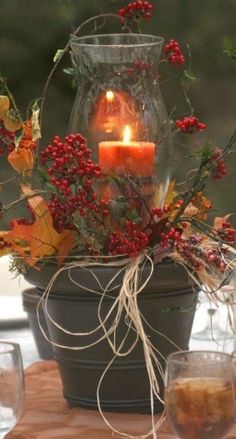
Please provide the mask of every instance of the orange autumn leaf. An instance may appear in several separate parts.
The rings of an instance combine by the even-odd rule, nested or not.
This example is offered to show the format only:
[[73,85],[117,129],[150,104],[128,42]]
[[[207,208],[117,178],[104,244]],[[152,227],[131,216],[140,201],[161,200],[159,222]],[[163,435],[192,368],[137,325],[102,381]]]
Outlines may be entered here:
[[4,119],[6,116],[10,106],[10,101],[8,97],[9,96],[1,95],[0,96],[0,119]]
[[39,259],[47,256],[51,256],[56,253],[62,248],[65,253],[61,257],[60,262],[62,262],[63,257],[67,256],[71,249],[75,246],[76,242],[74,233],[67,230],[58,233],[53,226],[53,219],[46,203],[41,196],[34,195],[28,199],[30,206],[36,217],[35,222],[31,225],[18,224],[17,220],[12,222],[12,230],[8,232],[8,242],[10,242],[12,246],[12,250],[14,250],[24,258],[30,266],[34,266]]
[[215,217],[214,222],[213,229],[217,231],[221,231],[223,228],[224,223],[227,223],[229,219],[232,214],[226,214],[225,216],[221,217]]
[[75,246],[76,244],[77,237],[77,233],[74,231],[68,230],[64,230],[63,232],[64,238],[60,245],[60,246],[58,249],[58,253],[57,257],[58,265],[62,265],[62,262],[63,264],[65,258]]
[[9,153],[8,158],[8,160],[11,165],[16,171],[20,173],[24,173],[28,171],[32,171],[32,170],[34,166],[34,156],[31,150],[29,149],[18,148]]

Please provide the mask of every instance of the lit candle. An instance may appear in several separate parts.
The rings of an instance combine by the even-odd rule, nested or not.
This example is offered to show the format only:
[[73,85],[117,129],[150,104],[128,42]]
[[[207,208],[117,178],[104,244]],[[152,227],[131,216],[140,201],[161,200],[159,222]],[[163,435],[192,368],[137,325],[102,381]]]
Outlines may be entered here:
[[151,177],[153,174],[155,151],[155,145],[153,142],[143,141],[131,141],[131,131],[129,126],[125,126],[123,141],[103,141],[99,143],[99,163],[102,173],[106,175],[123,175],[128,174],[134,176]]

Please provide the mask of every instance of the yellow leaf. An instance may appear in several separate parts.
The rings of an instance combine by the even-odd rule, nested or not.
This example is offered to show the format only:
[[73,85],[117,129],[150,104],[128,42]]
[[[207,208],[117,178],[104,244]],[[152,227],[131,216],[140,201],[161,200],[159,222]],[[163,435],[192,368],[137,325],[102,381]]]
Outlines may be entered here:
[[20,129],[22,124],[20,120],[14,115],[12,115],[11,110],[8,110],[8,111],[5,117],[4,118],[4,125],[5,127],[8,131],[13,133]]
[[174,190],[175,186],[175,180],[172,180],[169,185],[166,197],[164,203],[165,204],[171,204],[176,196],[177,194],[178,193]]
[[8,110],[10,106],[10,101],[8,97],[9,96],[1,95],[0,96],[0,119],[4,119],[6,116]]
[[12,252],[12,250],[10,246],[5,247],[4,244],[7,243],[8,243],[8,232],[6,231],[0,231],[0,257],[8,254]]

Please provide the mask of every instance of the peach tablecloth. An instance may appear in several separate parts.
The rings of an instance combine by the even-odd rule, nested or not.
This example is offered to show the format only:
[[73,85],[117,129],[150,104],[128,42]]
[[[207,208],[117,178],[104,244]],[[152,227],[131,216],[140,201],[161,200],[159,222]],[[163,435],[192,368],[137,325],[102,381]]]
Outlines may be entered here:
[[[5,439],[114,439],[115,437],[106,425],[98,412],[79,408],[69,408],[62,396],[62,391],[60,379],[57,367],[55,361],[40,361],[35,363],[27,369],[25,374],[26,388],[26,398],[25,411],[21,419],[18,423],[14,430],[7,435]],[[130,435],[139,435],[147,432],[150,428],[150,416],[146,415],[125,414],[113,413],[106,413],[109,420],[115,428]],[[170,431],[165,421],[158,432],[158,439],[173,439],[174,435]],[[229,435],[232,439],[236,439],[236,425]]]

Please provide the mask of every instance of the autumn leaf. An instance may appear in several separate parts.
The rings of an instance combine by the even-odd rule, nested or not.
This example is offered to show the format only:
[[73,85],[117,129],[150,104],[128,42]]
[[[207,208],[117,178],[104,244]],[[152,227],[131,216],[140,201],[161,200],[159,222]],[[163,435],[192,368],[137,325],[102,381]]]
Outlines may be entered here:
[[75,246],[76,244],[77,237],[77,233],[74,231],[68,230],[64,230],[63,233],[64,236],[63,241],[62,241],[58,250],[58,255],[57,257],[58,265],[62,265],[62,262],[63,264],[65,258]]
[[8,97],[9,96],[1,95],[0,96],[0,119],[4,119],[6,116],[7,112],[9,109],[10,105],[10,101]]
[[224,223],[227,223],[229,219],[232,214],[228,214],[222,217],[215,217],[213,227],[213,229],[217,231],[221,231],[223,228]]
[[46,203],[41,196],[33,195],[34,192],[24,186],[23,190],[29,197],[28,202],[35,216],[35,222],[31,225],[18,224],[17,220],[12,221],[12,228],[7,235],[7,241],[11,246],[11,251],[14,251],[21,255],[27,262],[31,266],[35,265],[37,261],[47,256],[51,256],[60,251],[60,263],[62,263],[63,259],[76,244],[75,235],[73,231],[65,230],[60,233],[55,230],[53,226],[53,219]]
[[168,188],[167,194],[165,198],[164,204],[171,204],[176,196],[177,194],[175,190],[174,191],[175,187],[175,182],[176,184],[175,180],[172,180],[169,185]]
[[5,246],[6,242],[8,245],[8,233],[7,231],[4,231],[0,232],[0,257],[11,253],[12,251],[11,246],[9,245]]
[[41,134],[39,120],[40,109],[37,103],[38,102],[35,102],[32,107],[31,125],[32,127],[32,140],[35,141],[36,141],[41,138]]

